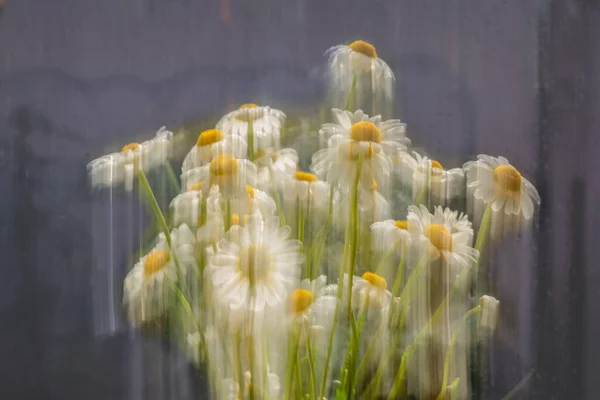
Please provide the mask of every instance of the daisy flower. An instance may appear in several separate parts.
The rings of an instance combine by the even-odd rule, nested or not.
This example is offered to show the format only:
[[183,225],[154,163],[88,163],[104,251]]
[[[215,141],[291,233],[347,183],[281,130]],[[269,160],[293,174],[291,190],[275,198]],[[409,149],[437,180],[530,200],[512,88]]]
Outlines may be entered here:
[[354,109],[360,108],[367,109],[373,113],[383,114],[390,114],[393,99],[394,75],[389,67],[377,54],[375,47],[371,44],[360,39],[347,45],[339,45],[328,49],[326,53],[329,57],[328,65],[329,71],[330,91],[334,105],[339,108],[343,108],[348,102],[349,97],[352,93]]
[[330,185],[325,182],[321,181],[313,174],[299,171],[294,174],[283,182],[283,207],[286,221],[292,228],[293,232],[298,232],[298,227],[299,217],[302,216],[306,227],[304,230],[309,238],[313,237],[316,232],[323,224],[329,211]]
[[185,158],[183,163],[182,170],[184,173],[189,170],[209,164],[217,156],[223,154],[230,154],[237,158],[246,158],[247,154],[247,145],[244,139],[237,135],[226,135],[218,129],[211,129],[202,132],[199,136],[196,145],[190,151]]
[[249,314],[253,318],[257,313],[260,318],[267,316],[276,318],[289,294],[297,284],[303,257],[299,252],[302,243],[288,239],[291,232],[290,227],[279,227],[276,218],[263,221],[258,213],[248,217],[244,227],[232,226],[224,238],[217,243],[216,253],[210,257],[206,271],[207,279],[212,285],[215,300],[224,312],[222,316],[227,316],[231,326],[239,326]]
[[249,150],[256,154],[262,151],[277,151],[280,147],[280,141],[281,131],[285,124],[286,116],[282,111],[266,106],[259,106],[255,104],[244,104],[237,110],[231,112],[226,115],[217,123],[216,128],[226,134],[231,135],[237,135],[243,138],[251,147]]
[[480,225],[486,208],[491,201],[491,220],[490,231],[492,238],[498,238],[509,233],[523,231],[531,227],[536,205],[540,204],[541,200],[536,188],[526,179],[521,176],[520,172],[503,157],[494,157],[486,155],[479,155],[477,161],[468,162],[464,165],[467,175],[467,211],[472,218],[476,227]]
[[271,193],[274,189],[280,189],[281,183],[293,176],[297,169],[298,163],[298,155],[295,149],[287,148],[274,152],[267,152],[259,153],[255,161],[258,168],[257,186],[261,189]]
[[450,206],[463,198],[465,190],[465,175],[462,168],[455,168],[446,170],[439,161],[430,159],[414,151],[411,153],[401,150],[392,158],[394,165],[394,175],[399,182],[402,190],[408,194],[413,204],[427,204],[431,206]]
[[[365,272],[361,277],[353,276],[352,293],[352,306],[360,312],[367,309],[371,312],[377,310],[381,312],[387,312],[391,303],[392,298],[391,293],[387,288],[387,282],[385,278],[373,272]],[[348,274],[344,274],[344,297],[346,296],[349,283]]]
[[467,216],[447,208],[436,207],[432,215],[424,205],[419,206],[410,206],[408,214],[408,230],[416,241],[425,251],[431,260],[441,258],[452,265],[457,267],[457,271],[476,262],[478,258],[478,251],[472,248],[473,230]]
[[227,154],[221,154],[212,160],[208,165],[192,169],[181,174],[182,187],[188,187],[198,182],[202,182],[202,191],[206,193],[214,186],[219,186],[220,194],[229,199],[234,199],[244,193],[247,185],[254,187],[256,186],[257,169],[255,164],[245,159],[238,159],[231,155]]
[[391,156],[397,153],[398,150],[406,150],[406,147],[410,145],[411,141],[406,136],[406,124],[397,119],[392,119],[382,122],[381,114],[370,117],[360,109],[354,112],[346,111],[334,108],[332,111],[334,123],[324,123],[319,131],[319,135],[325,139],[330,143],[335,143],[337,134],[344,138],[352,138],[353,126],[355,131],[354,136],[357,136],[356,129],[362,126],[362,129],[368,129],[366,123],[370,123],[376,126],[381,134],[379,142],[385,153]]
[[384,138],[381,131],[375,122],[367,121],[360,121],[351,126],[348,136],[337,134],[330,139],[330,147],[318,151],[313,155],[311,169],[316,175],[330,183],[338,186],[344,192],[350,192],[356,178],[359,157],[362,157],[362,162],[359,183],[363,189],[370,190],[375,180],[381,187],[387,187],[392,169],[391,159],[384,153],[382,143]]
[[124,146],[120,152],[108,154],[92,161],[87,165],[92,187],[96,188],[116,186],[124,182],[126,190],[131,191],[133,187],[133,182],[138,169],[142,169],[146,174],[168,162],[171,152],[171,144],[173,133],[162,127],[153,139],[140,143],[131,143]]
[[149,321],[160,316],[167,310],[173,298],[173,291],[168,281],[176,282],[178,278],[177,268],[174,258],[173,250],[182,268],[181,272],[185,275],[187,271],[195,267],[194,250],[194,235],[186,225],[182,225],[172,230],[171,235],[173,251],[169,249],[165,236],[161,233],[157,244],[151,251],[140,259],[126,277],[124,283],[124,303],[128,311],[129,318],[132,322],[139,323]]
[[201,203],[203,199],[202,186],[202,182],[198,182],[188,187],[188,191],[180,194],[173,199],[170,204],[170,208],[171,212],[173,225],[178,226],[182,224],[186,224],[190,227],[197,227],[199,224],[199,219],[201,212]]
[[[229,211],[232,216],[237,216],[237,221],[231,225],[239,225],[239,217],[247,216],[258,212],[265,219],[273,216],[276,212],[276,202],[266,193],[247,184],[245,192],[235,199],[230,204],[231,209]],[[210,191],[207,197],[207,212],[208,218],[217,218],[224,219],[226,212],[226,205],[224,197],[221,194],[219,188],[215,185]]]
[[337,285],[326,285],[326,276],[322,275],[311,281],[307,279],[302,280],[300,287],[293,292],[290,297],[290,314],[295,321],[300,324],[308,323],[311,326],[316,325],[330,327],[333,318],[337,301]]
[[480,326],[491,331],[495,330],[497,322],[498,317],[499,301],[495,298],[491,296],[485,295],[480,298],[479,304],[481,312],[480,321]]
[[390,219],[376,222],[371,225],[371,248],[375,255],[376,263],[372,264],[377,267],[376,272],[390,279],[395,279],[395,273],[398,267],[400,257],[403,251],[408,258],[408,251],[405,250],[410,246],[410,235],[408,231],[408,221],[404,220],[393,220]]

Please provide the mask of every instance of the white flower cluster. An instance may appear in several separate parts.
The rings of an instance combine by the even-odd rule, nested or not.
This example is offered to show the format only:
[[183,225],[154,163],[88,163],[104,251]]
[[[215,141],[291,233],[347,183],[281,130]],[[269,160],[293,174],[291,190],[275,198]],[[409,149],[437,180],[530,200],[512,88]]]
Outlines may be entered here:
[[[165,218],[145,176],[152,171],[170,167],[172,133],[163,129],[150,141],[125,146],[122,151],[93,160],[88,167],[93,187],[124,185],[130,191],[137,176],[161,228],[154,247],[136,263],[125,279],[123,299],[131,323],[163,325],[179,339],[193,362],[207,364],[213,396],[225,399],[320,399],[333,397],[402,398],[411,395],[443,398],[447,390],[465,397],[469,359],[465,342],[452,339],[468,325],[463,320],[477,313],[484,328],[494,330],[500,303],[490,296],[483,296],[479,305],[471,300],[484,238],[498,239],[530,228],[539,197],[534,187],[505,159],[484,156],[452,170],[410,148],[406,124],[398,119],[384,119],[392,99],[394,75],[369,42],[358,41],[330,49],[331,95],[338,108],[333,108],[333,121],[321,125],[317,141],[324,147],[312,154],[311,172],[302,171],[297,150],[281,147],[287,123],[284,112],[270,107],[246,104],[224,116],[213,129],[202,131],[181,165],[181,190],[172,200]],[[356,107],[368,100],[373,117]],[[370,96],[364,93],[368,76]]]

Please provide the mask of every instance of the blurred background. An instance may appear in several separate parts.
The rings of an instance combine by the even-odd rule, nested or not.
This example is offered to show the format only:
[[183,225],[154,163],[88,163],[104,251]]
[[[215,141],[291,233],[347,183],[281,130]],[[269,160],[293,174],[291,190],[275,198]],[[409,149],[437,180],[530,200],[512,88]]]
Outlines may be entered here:
[[[192,374],[184,358],[164,340],[148,338],[130,329],[117,314],[110,330],[98,330],[94,309],[95,269],[102,252],[98,249],[98,228],[92,222],[106,200],[95,198],[88,185],[86,163],[164,125],[176,128],[221,115],[244,102],[270,104],[287,112],[311,108],[325,96],[324,51],[331,46],[359,39],[371,41],[396,74],[396,115],[408,123],[408,136],[447,166],[457,166],[481,153],[505,156],[538,187],[542,200],[538,237],[533,256],[506,262],[505,303],[521,309],[518,323],[498,332],[498,348],[516,350],[518,355],[494,358],[497,381],[485,398],[500,398],[533,368],[534,374],[520,398],[545,399],[596,399],[594,384],[600,373],[600,345],[600,271],[592,253],[599,243],[600,157],[595,156],[600,148],[600,4],[591,0],[362,0],[222,0],[218,1],[172,0],[0,0],[0,337],[0,399],[203,399],[203,379]],[[111,259],[127,265],[127,245],[114,247]]]

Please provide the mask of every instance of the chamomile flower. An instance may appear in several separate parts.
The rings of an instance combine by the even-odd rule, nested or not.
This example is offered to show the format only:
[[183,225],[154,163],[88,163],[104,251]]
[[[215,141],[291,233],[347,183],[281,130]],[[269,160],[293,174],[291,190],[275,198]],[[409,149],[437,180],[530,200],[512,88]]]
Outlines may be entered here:
[[186,187],[202,181],[202,191],[206,193],[214,186],[218,186],[222,196],[230,199],[243,195],[246,189],[246,185],[256,186],[257,169],[255,164],[245,159],[238,159],[231,155],[227,154],[221,154],[212,160],[208,165],[192,169],[182,173],[182,187]]
[[276,189],[280,189],[281,184],[293,176],[297,169],[298,163],[298,155],[295,149],[287,148],[274,152],[267,152],[258,154],[258,158],[255,160],[258,170],[257,184],[259,188],[270,193]]
[[190,227],[197,227],[199,224],[199,219],[201,212],[201,203],[203,199],[202,186],[202,182],[197,182],[189,187],[187,192],[181,193],[172,200],[170,207],[173,223],[176,227],[184,223]]
[[361,121],[351,126],[349,136],[336,135],[330,139],[330,147],[318,151],[313,155],[311,169],[317,176],[338,187],[344,192],[352,191],[358,170],[358,162],[362,159],[360,171],[359,184],[363,189],[370,190],[373,186],[374,181],[384,188],[388,187],[392,166],[392,160],[384,153],[382,143],[384,138],[378,126],[370,121]]
[[336,296],[337,290],[337,285],[326,285],[326,276],[322,275],[311,281],[307,279],[302,280],[300,287],[291,293],[290,300],[290,314],[296,322],[301,324],[308,322],[310,326],[316,325],[329,327],[335,312],[335,308],[338,300]]
[[437,206],[432,215],[424,205],[420,206],[410,206],[408,216],[408,229],[413,237],[413,242],[419,243],[429,258],[433,260],[441,257],[458,272],[463,268],[471,265],[477,261],[479,255],[478,251],[472,248],[473,232],[471,225],[466,215]]
[[96,188],[116,186],[124,182],[126,190],[131,191],[133,187],[133,183],[136,173],[140,169],[147,173],[155,169],[168,162],[171,152],[171,144],[173,133],[162,127],[153,139],[140,143],[131,143],[124,146],[120,152],[109,154],[101,157],[90,162],[87,167],[91,182],[92,187]]
[[329,211],[330,185],[325,182],[319,181],[315,174],[298,171],[283,182],[283,208],[287,223],[292,227],[293,231],[298,231],[299,217],[303,221],[308,242],[315,233],[323,224]]
[[469,161],[463,166],[467,173],[467,210],[477,228],[480,224],[487,206],[491,203],[491,222],[490,231],[492,238],[498,238],[510,233],[526,230],[531,226],[536,207],[541,203],[540,197],[535,187],[513,166],[503,157],[494,157],[486,155],[479,155],[477,161]]
[[[388,288],[386,279],[376,273],[370,272],[366,272],[360,277],[354,275],[352,285],[352,299],[353,307],[360,310],[368,309],[371,312],[376,311],[383,312],[387,312],[391,303],[392,298],[391,293]],[[344,287],[347,288],[349,284],[348,274],[344,274]]]
[[247,152],[247,143],[243,138],[237,135],[226,135],[218,129],[211,129],[202,132],[199,136],[197,142],[184,159],[182,170],[184,173],[189,170],[209,164],[217,156],[223,154],[229,154],[241,159],[246,158]]
[[290,227],[279,227],[276,219],[263,220],[257,213],[247,218],[245,227],[232,226],[223,239],[218,242],[216,252],[209,260],[206,270],[207,280],[213,287],[214,300],[221,308],[223,318],[228,318],[230,326],[239,326],[248,316],[252,318],[277,317],[293,288],[297,286],[303,256],[299,252],[302,243],[288,239],[291,232]]
[[174,293],[169,281],[177,283],[178,275],[175,259],[176,255],[181,267],[181,273],[185,275],[188,271],[195,266],[194,251],[194,235],[186,225],[182,225],[172,230],[171,235],[172,245],[171,250],[164,235],[160,233],[158,242],[155,247],[138,262],[128,274],[124,282],[124,303],[128,311],[129,319],[135,323],[146,322],[161,316],[171,304]]
[[219,188],[216,186],[211,189],[207,197],[207,214],[209,218],[214,217],[223,219],[228,211],[231,216],[236,215],[241,216],[250,215],[258,212],[264,219],[272,217],[276,212],[276,203],[268,194],[261,190],[256,189],[249,185],[246,185],[246,190],[230,202],[230,211],[225,210],[227,206],[225,197],[221,195]]
[[394,163],[394,176],[399,180],[401,188],[407,194],[413,203],[420,204],[427,204],[432,207],[437,205],[445,207],[453,204],[463,198],[465,190],[465,175],[462,168],[445,169],[440,162],[421,155],[415,151],[411,153],[400,150],[395,157],[391,157]]
[[406,136],[406,124],[397,119],[392,119],[382,122],[381,114],[370,117],[360,109],[354,112],[346,111],[334,108],[332,111],[334,123],[324,123],[319,131],[319,135],[328,139],[328,143],[334,143],[339,139],[336,137],[347,138],[356,138],[368,134],[373,129],[370,124],[373,124],[378,130],[377,141],[381,146],[386,154],[390,156],[395,155],[399,149],[405,151],[411,142]]
[[237,110],[231,112],[226,115],[217,123],[216,128],[228,135],[237,135],[243,138],[249,145],[253,144],[251,150],[255,154],[265,151],[277,151],[280,147],[280,141],[281,131],[285,124],[286,116],[282,111],[266,106],[259,106],[255,104],[244,104]]
[[[347,45],[339,45],[328,49],[326,53],[329,57],[328,67],[329,71],[330,90],[333,103],[336,107],[341,108],[348,104],[356,109],[361,108],[366,109],[375,114],[390,113],[393,99],[394,74],[385,61],[378,57],[375,47],[371,44],[360,39]],[[349,95],[354,95],[350,102]]]

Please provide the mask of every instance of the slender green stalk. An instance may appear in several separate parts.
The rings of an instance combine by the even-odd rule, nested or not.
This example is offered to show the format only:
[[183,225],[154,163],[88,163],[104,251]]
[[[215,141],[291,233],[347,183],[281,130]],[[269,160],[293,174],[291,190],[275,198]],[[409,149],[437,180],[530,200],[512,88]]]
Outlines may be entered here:
[[299,353],[297,350],[295,358],[295,366],[294,368],[296,376],[295,377],[296,382],[294,386],[296,390],[296,396],[299,400],[303,398],[302,392],[303,394],[303,388],[302,373],[300,363]]
[[[456,339],[458,333],[462,327],[462,324],[453,331],[451,338],[450,343],[446,351],[442,383],[442,386],[439,394],[435,400],[444,400],[446,394],[447,388],[447,382],[449,373],[450,361],[453,349]],[[478,304],[477,306],[468,311],[462,318],[462,323],[465,324],[470,316],[480,312],[480,307]]]
[[304,214],[302,205],[301,205],[299,199],[297,202],[297,225],[298,234],[297,238],[303,243],[304,243]]
[[241,338],[241,333],[239,330],[234,334],[235,348],[236,365],[237,377],[237,381],[239,389],[239,395],[241,399],[244,399],[244,377],[242,361]]
[[286,369],[286,379],[284,393],[285,399],[291,399],[291,391],[293,383],[294,377],[294,373],[299,345],[300,335],[296,326],[293,330],[291,343],[289,343],[288,357]]
[[[429,321],[419,332],[414,340],[406,349],[403,355],[403,362],[409,358],[415,350],[416,344],[428,333],[443,311],[456,291],[462,286],[463,281],[469,277],[471,268],[470,266],[464,268],[458,276],[446,296],[440,304]],[[403,387],[405,369],[400,368],[395,378],[392,390],[388,399],[392,399],[401,397],[400,391]]]
[[172,255],[176,267],[178,280],[185,290],[187,295],[187,286],[184,281],[184,276],[183,271],[173,244],[169,229],[163,214],[151,188],[143,170],[140,168],[138,173],[140,182],[145,193],[148,199],[155,216],[158,221],[163,232]]
[[316,249],[316,254],[312,263],[311,279],[315,279],[317,275],[324,248],[332,218],[333,212],[333,207],[334,189],[332,184],[330,190],[329,201],[328,214],[325,223],[321,228],[316,236],[314,241],[311,246],[311,253],[313,253],[314,247],[315,245],[319,246]]
[[308,321],[305,325],[305,329],[307,333],[307,347],[309,370],[310,374],[309,379],[309,386],[310,394],[309,398],[316,398],[317,395],[316,390],[316,376],[315,369],[314,360],[311,341],[310,331],[310,327]]
[[254,139],[253,122],[251,118],[250,117],[250,121],[248,123],[248,129],[247,133],[248,143],[248,156],[250,161],[254,161],[255,159],[254,146]]
[[179,193],[181,192],[181,188],[179,184],[179,180],[176,175],[170,163],[165,163],[165,166],[170,184],[171,184],[175,193]]
[[[334,318],[328,340],[328,343],[325,360],[319,395],[319,399],[325,398],[325,393],[330,360],[332,351],[333,343],[334,336],[338,321],[339,317],[339,311],[340,303],[339,299],[338,299],[334,313]],[[338,282],[341,283],[342,288],[338,287],[338,291],[343,290],[343,282]]]
[[482,250],[486,242],[490,227],[491,215],[491,210],[492,204],[494,200],[492,200],[488,204],[484,213],[478,233],[476,241],[475,248],[477,250],[481,253]]
[[534,374],[534,370],[532,369],[523,378],[509,393],[502,398],[502,400],[508,400],[510,399],[522,389],[528,382],[533,375]]
[[274,179],[273,172],[273,171],[270,165],[269,168],[269,172],[271,183],[273,187],[273,189],[276,205],[278,212],[280,222],[280,226],[285,226],[285,217],[284,215],[279,192],[276,183]]
[[381,275],[382,273],[381,271],[388,260],[395,251],[398,244],[398,241],[394,241],[390,247],[391,248],[387,249],[380,261],[375,271],[376,274]]
[[231,200],[232,199],[228,198],[225,201],[225,217],[224,224],[225,232],[229,231],[229,230],[231,226],[232,218],[231,204]]
[[353,78],[349,92],[347,100],[345,104],[344,110],[350,111],[350,107],[352,106],[354,102],[357,79],[356,73],[354,73]]
[[402,245],[402,249],[400,262],[398,268],[396,272],[396,276],[392,289],[392,297],[393,299],[396,295],[402,283],[404,275],[405,263],[406,256],[405,258],[406,245],[404,242]]

